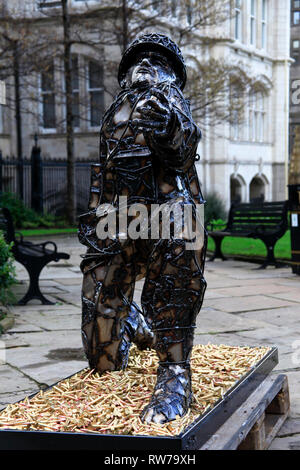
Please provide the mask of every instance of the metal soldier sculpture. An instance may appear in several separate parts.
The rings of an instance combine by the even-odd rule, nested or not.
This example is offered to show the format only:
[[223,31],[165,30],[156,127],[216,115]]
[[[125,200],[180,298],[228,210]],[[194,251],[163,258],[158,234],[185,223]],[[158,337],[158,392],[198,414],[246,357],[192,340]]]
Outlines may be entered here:
[[[152,236],[135,239],[124,237],[120,230],[113,237],[101,238],[97,235],[97,225],[105,213],[100,208],[109,203],[115,208],[115,214],[120,218],[119,200],[121,196],[127,196],[129,208],[132,203],[142,203],[150,210],[152,204],[164,204],[167,208],[175,202],[193,209],[193,225],[196,220],[195,212],[196,204],[203,203],[194,163],[197,147],[201,134],[190,114],[189,105],[182,94],[186,79],[186,71],[182,54],[174,42],[162,34],[144,34],[136,39],[126,50],[120,63],[118,79],[123,89],[104,116],[100,136],[100,163],[92,166],[92,180],[89,212],[80,217],[79,240],[89,248],[80,266],[84,275],[82,291],[82,334],[84,347],[90,366],[101,373],[108,370],[120,370],[126,367],[131,343],[135,343],[139,349],[154,348],[159,358],[156,387],[150,402],[142,411],[141,419],[146,422],[167,422],[185,414],[192,400],[191,385],[190,361],[196,317],[201,307],[206,284],[203,275],[206,246],[206,236],[202,231],[202,242],[198,249],[187,249],[187,239],[174,237],[174,231],[169,238],[151,239]],[[142,310],[133,301],[135,281],[145,277],[141,300]],[[171,218],[173,229],[177,221]]]

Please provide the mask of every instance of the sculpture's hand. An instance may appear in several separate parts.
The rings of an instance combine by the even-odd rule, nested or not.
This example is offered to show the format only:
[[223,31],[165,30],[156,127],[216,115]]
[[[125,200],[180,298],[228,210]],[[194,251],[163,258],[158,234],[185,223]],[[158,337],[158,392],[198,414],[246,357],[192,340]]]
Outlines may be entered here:
[[169,103],[167,99],[163,93],[159,90],[152,88],[150,94],[149,98],[144,99],[137,105],[136,110],[136,114],[137,118],[133,120],[134,124],[138,127],[147,132],[156,131],[156,134],[165,134],[169,128],[172,120],[172,112],[170,108]]

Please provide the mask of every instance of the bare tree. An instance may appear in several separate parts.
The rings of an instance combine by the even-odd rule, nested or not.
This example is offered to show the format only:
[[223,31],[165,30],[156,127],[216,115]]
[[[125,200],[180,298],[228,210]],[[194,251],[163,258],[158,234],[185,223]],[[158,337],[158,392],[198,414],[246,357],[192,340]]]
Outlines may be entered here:
[[24,107],[22,102],[26,100],[24,93],[22,93],[22,85],[25,77],[31,77],[34,72],[42,69],[42,58],[45,45],[32,26],[32,21],[24,18],[24,12],[16,12],[13,8],[7,9],[7,2],[2,0],[0,4],[0,79],[6,80],[7,92],[6,106],[14,111],[16,135],[16,147],[18,162],[18,191],[21,198],[23,197],[23,149],[22,126],[22,118],[26,112],[26,107]]
[[[15,18],[10,18],[10,23],[0,20],[2,32],[7,34],[0,39],[1,63],[0,74],[22,76],[23,80],[31,80],[30,74],[38,72],[47,75],[50,60],[58,56],[63,65],[64,87],[60,90],[66,110],[65,119],[66,149],[68,164],[66,214],[70,223],[74,224],[76,211],[75,183],[74,130],[74,114],[72,80],[74,69],[72,58],[75,45],[89,46],[97,57],[101,57],[105,76],[104,87],[107,94],[114,95],[117,87],[113,85],[117,74],[118,65],[122,54],[130,42],[143,32],[157,31],[169,34],[183,48],[193,45],[201,50],[207,49],[216,41],[225,41],[229,39],[222,34],[222,24],[232,17],[232,2],[228,0],[167,0],[163,1],[151,0],[103,0],[96,4],[81,4],[81,8],[69,9],[67,0],[60,0],[53,9],[43,9],[43,15],[39,15],[35,18],[22,18],[22,14]],[[204,59],[193,57],[194,67],[188,67],[189,78],[187,91],[194,115],[202,127],[225,120],[231,122],[241,119],[245,103],[244,96],[246,88],[252,83],[249,72],[241,65],[233,66],[224,60]],[[109,47],[118,51],[113,57],[102,52]],[[17,110],[17,103],[23,100],[15,94],[14,106]],[[22,139],[21,129],[18,133],[21,146]],[[23,108],[17,115],[28,111]],[[15,90],[19,87],[15,79]],[[84,74],[83,70],[78,72]]]
[[62,0],[62,11],[63,33],[64,57],[64,72],[65,82],[66,104],[66,139],[67,161],[67,214],[66,214],[71,225],[75,224],[76,218],[76,202],[75,179],[75,167],[74,144],[73,119],[74,120],[72,105],[72,68],[71,59],[70,16],[69,16],[67,0]]

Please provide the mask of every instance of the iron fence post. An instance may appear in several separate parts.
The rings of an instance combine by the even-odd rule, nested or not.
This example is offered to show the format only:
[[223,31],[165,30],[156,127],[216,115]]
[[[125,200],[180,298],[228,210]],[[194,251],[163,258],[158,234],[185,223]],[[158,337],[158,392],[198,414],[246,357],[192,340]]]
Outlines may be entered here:
[[31,208],[40,213],[43,213],[43,170],[42,165],[41,150],[37,143],[37,138],[35,138],[35,144],[32,148],[31,157]]

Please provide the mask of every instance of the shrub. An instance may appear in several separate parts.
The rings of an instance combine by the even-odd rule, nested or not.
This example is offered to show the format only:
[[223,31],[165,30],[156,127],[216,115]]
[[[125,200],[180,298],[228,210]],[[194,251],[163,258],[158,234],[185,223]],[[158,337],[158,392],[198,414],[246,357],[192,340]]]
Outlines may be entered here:
[[32,209],[27,207],[22,200],[19,199],[14,193],[5,192],[0,195],[0,207],[7,207],[10,211],[12,215],[15,227],[18,228],[29,228],[48,227],[52,227],[56,225],[56,220],[54,216],[49,214],[45,214],[43,215],[39,214]]
[[204,196],[206,202],[204,210],[205,225],[214,220],[215,221],[220,219],[225,220],[226,220],[227,216],[227,212],[223,201],[220,197],[216,192],[210,192]]
[[12,244],[8,245],[5,240],[2,232],[0,230],[0,312],[1,310],[1,305],[5,306],[6,305],[13,302],[15,299],[13,294],[11,290],[11,286],[16,283],[16,277],[15,268],[13,264],[14,259],[12,254],[11,249]]

